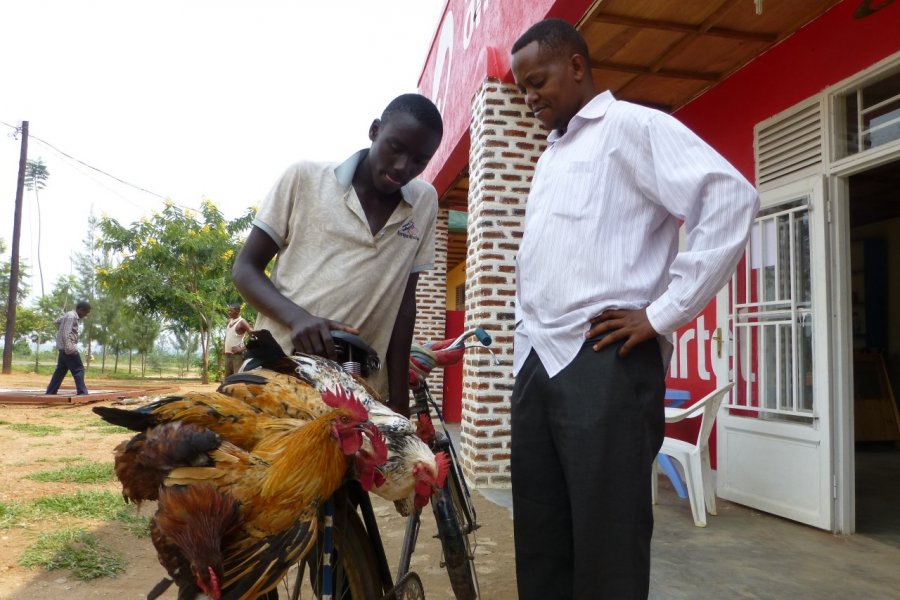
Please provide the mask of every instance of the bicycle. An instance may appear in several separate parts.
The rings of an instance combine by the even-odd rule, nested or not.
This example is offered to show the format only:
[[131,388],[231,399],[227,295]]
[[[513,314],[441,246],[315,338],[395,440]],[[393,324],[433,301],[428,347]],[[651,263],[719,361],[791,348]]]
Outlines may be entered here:
[[[335,494],[326,510],[324,534],[293,577],[293,587],[286,583],[289,599],[298,600],[306,566],[310,568],[310,583],[316,598],[406,600],[424,600],[425,594],[421,579],[410,567],[421,523],[421,509],[415,508],[408,517],[395,581],[390,569],[369,495],[355,482],[348,482]],[[456,600],[476,600],[479,596],[477,575],[474,567],[475,531],[479,528],[476,512],[442,413],[429,390],[426,377],[435,366],[444,366],[458,362],[467,348],[486,348],[496,364],[500,363],[489,346],[492,340],[483,329],[477,328],[465,332],[457,338],[412,347],[410,361],[410,383],[414,401],[410,414],[416,418],[422,437],[434,452],[446,452],[450,459],[445,483],[431,496],[430,503],[435,517],[443,554],[442,567],[446,568]],[[347,372],[363,374],[378,364],[373,352],[357,337],[334,331],[339,353],[339,362]],[[431,410],[441,423],[441,430],[435,430]],[[465,345],[466,340],[475,336],[481,345]]]

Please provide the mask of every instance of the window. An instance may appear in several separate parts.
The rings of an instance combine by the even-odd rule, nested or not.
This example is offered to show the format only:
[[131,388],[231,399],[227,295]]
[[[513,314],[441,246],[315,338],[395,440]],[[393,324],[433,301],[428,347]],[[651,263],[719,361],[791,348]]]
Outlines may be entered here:
[[900,139],[900,70],[880,79],[849,91],[839,96],[838,108],[843,112],[842,118],[843,131],[838,142],[838,159],[877,147]]

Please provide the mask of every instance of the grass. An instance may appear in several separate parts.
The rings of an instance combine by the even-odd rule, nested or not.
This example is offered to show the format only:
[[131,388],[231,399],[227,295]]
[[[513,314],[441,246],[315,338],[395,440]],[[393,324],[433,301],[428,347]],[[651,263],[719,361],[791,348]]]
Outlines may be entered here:
[[107,491],[80,491],[73,494],[49,496],[36,499],[32,504],[36,516],[63,515],[87,519],[95,519],[107,521],[115,519],[118,513],[124,506],[124,501],[119,493]]
[[133,509],[126,507],[122,507],[116,515],[115,520],[121,522],[127,532],[136,537],[141,538],[148,538],[150,534],[149,531],[150,516],[136,514]]
[[27,476],[27,479],[40,482],[57,482],[91,484],[96,483],[105,483],[115,479],[113,464],[107,462],[101,463],[89,462],[80,464],[69,465],[62,468],[37,472]]
[[0,502],[0,530],[4,529],[8,529],[17,525],[20,520],[27,514],[28,510],[26,506],[19,502]]
[[[86,424],[84,427],[93,429],[100,433],[108,434],[135,433],[126,428],[109,424],[101,419],[97,419]],[[78,428],[82,430],[82,427]]]
[[51,418],[59,418],[68,417],[69,413],[61,411],[58,411],[54,412],[45,414],[46,417]]
[[149,538],[149,516],[137,514],[135,509],[125,505],[120,495],[110,492],[80,492],[73,495],[63,495],[40,498],[29,503],[21,502],[0,502],[0,530],[7,529],[21,525],[26,521],[44,519],[52,515],[119,522],[128,533],[139,538]]
[[1,423],[14,431],[28,435],[38,437],[44,437],[51,434],[57,434],[63,431],[63,427],[48,425],[39,425],[27,423]]
[[40,534],[36,542],[26,549],[19,561],[20,565],[24,567],[40,566],[48,570],[69,569],[76,578],[83,581],[104,577],[113,577],[125,571],[126,562],[119,554],[103,546],[95,536],[79,528],[71,528],[55,532]]
[[83,461],[88,460],[84,457],[78,456],[64,456],[66,457],[52,458],[41,458],[36,460],[35,462],[40,463],[69,463]]

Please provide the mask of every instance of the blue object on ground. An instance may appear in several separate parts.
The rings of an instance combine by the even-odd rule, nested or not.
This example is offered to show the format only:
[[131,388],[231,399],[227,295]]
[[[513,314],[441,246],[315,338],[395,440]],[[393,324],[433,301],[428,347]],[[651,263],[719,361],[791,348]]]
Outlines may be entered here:
[[[669,456],[664,454],[658,454],[658,461],[663,470],[672,483],[677,495],[684,500],[688,497],[686,488],[683,480],[675,465]],[[670,407],[677,408],[681,407],[686,401],[690,400],[690,392],[686,390],[666,389],[664,398]]]

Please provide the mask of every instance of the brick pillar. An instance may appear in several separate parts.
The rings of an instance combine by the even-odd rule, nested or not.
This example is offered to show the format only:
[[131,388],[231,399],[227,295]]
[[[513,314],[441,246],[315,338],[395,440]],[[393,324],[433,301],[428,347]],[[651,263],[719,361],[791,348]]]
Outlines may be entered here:
[[462,461],[467,478],[480,487],[508,487],[510,483],[510,398],[513,385],[512,371],[515,285],[515,258],[522,234],[525,206],[535,164],[546,144],[546,133],[529,113],[522,96],[514,85],[486,79],[473,100],[473,117],[470,127],[470,144],[466,276],[466,329],[480,326],[492,333],[492,347],[501,365],[495,365],[486,351],[466,352],[463,387],[463,408],[461,433]]
[[[446,311],[447,251],[448,224],[449,212],[445,207],[438,210],[435,240],[435,260],[433,268],[420,274],[416,295],[417,315],[414,342],[421,343],[443,339],[445,331]],[[443,369],[437,368],[427,380],[434,399],[442,406],[443,394]]]

